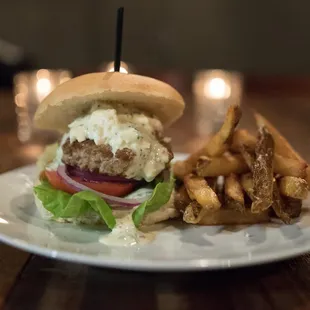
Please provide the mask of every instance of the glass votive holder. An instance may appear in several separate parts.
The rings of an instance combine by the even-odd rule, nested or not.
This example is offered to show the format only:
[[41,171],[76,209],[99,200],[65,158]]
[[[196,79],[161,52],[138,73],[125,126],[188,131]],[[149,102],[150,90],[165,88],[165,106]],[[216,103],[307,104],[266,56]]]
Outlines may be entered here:
[[33,117],[37,108],[39,103],[58,85],[67,81],[72,77],[70,72],[67,70],[53,70],[41,69],[37,71],[21,72],[14,76],[14,95],[16,108],[17,124],[17,135],[19,140],[23,143],[38,140],[48,143],[58,138],[57,133],[45,130],[40,130],[34,127],[33,122]]
[[209,135],[217,131],[222,124],[227,110],[230,105],[235,104],[241,105],[241,103],[243,88],[243,77],[241,73],[221,70],[205,70],[196,72],[193,83],[194,105],[194,114],[197,133],[200,135]]

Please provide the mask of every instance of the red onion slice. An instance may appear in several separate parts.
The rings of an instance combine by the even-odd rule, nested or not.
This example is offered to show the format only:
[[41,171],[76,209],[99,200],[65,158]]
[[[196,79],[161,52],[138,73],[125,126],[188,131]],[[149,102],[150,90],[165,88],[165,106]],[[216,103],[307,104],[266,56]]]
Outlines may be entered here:
[[57,170],[58,175],[62,178],[65,183],[78,192],[81,191],[85,190],[87,191],[91,191],[95,193],[102,198],[108,203],[109,203],[111,207],[125,207],[132,208],[138,205],[139,205],[147,199],[130,199],[122,198],[104,194],[94,190],[84,185],[79,183],[66,174],[66,168],[64,165],[60,165]]
[[66,171],[69,176],[74,176],[82,178],[84,181],[93,182],[104,182],[127,183],[131,183],[135,184],[140,182],[142,182],[134,179],[128,179],[123,177],[117,176],[112,176],[101,174],[97,172],[94,172],[82,170],[77,167],[66,165]]

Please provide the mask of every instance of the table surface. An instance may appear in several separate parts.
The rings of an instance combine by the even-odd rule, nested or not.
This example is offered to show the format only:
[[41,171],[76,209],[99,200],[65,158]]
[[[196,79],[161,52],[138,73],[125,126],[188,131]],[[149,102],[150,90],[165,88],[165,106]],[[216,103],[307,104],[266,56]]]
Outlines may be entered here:
[[[175,310],[190,309],[310,309],[310,255],[304,255],[298,258],[261,266],[232,270],[195,273],[144,273],[103,269],[53,260],[34,255],[0,244],[0,309],[83,309],[88,307],[114,309],[167,309]],[[251,112],[253,108],[261,112],[274,123],[306,159],[310,161],[310,125],[309,118],[310,106],[309,79],[300,79],[305,87],[296,88],[296,80],[291,79],[291,84],[286,82],[281,84],[279,80],[259,78],[251,82],[243,95],[242,106],[244,114],[242,125],[250,129],[254,128]],[[40,145],[22,145],[16,137],[16,124],[12,93],[8,91],[0,91],[0,143],[1,147],[0,158],[0,173],[5,171],[34,162],[37,155],[42,149]],[[195,128],[194,107],[191,94],[184,94],[188,102],[184,117],[167,132],[174,140],[173,146],[176,151],[189,151],[196,147],[201,139]],[[295,85],[290,91],[290,85]]]

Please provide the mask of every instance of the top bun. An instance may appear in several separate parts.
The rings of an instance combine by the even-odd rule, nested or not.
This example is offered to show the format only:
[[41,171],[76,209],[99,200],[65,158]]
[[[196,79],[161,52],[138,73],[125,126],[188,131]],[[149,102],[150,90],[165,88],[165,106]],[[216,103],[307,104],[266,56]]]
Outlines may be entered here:
[[83,115],[89,111],[93,103],[97,101],[105,102],[111,104],[118,103],[153,114],[162,122],[164,126],[168,126],[178,119],[182,115],[185,105],[182,96],[172,87],[165,83],[155,79],[138,75],[120,73],[118,72],[105,72],[101,73],[93,73],[80,76],[70,80],[60,85],[41,102],[34,116],[35,125],[40,128],[64,131],[68,131],[68,125],[78,117]]

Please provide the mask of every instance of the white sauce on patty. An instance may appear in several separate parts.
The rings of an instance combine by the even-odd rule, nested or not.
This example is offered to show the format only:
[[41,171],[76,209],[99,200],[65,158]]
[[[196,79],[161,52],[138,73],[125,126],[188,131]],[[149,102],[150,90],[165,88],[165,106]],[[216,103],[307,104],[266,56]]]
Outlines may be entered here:
[[91,112],[83,117],[79,117],[69,125],[69,137],[71,143],[75,141],[82,142],[88,139],[93,140],[96,145],[105,144],[110,146],[114,155],[118,150],[126,148],[131,149],[135,154],[134,159],[125,173],[125,177],[139,180],[144,179],[149,182],[153,180],[165,167],[169,160],[169,151],[158,140],[156,136],[156,132],[161,134],[163,130],[162,124],[158,119],[147,116],[141,113],[133,112],[124,109],[118,111],[114,108],[108,105],[95,105]]

